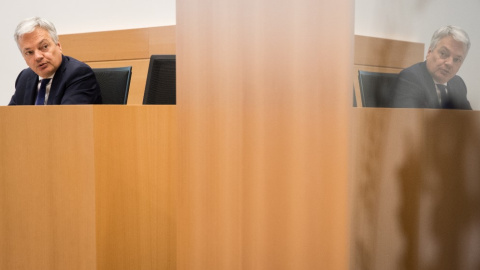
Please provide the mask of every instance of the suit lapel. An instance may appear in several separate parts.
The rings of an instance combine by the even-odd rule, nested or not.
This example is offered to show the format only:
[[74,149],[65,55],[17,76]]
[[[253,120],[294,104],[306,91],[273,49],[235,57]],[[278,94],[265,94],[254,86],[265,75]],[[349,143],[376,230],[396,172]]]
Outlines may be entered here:
[[435,84],[433,80],[430,75],[430,79],[428,85],[428,99],[430,104],[435,105],[432,107],[441,108],[441,104],[439,103],[438,96]]
[[58,88],[60,87],[60,83],[62,80],[63,75],[65,68],[65,60],[66,62],[65,56],[62,55],[62,62],[60,66],[54,75],[50,89],[49,96],[47,103],[48,105],[52,105],[56,99],[56,97],[58,94]]
[[428,107],[438,108],[442,107],[441,106],[439,102],[437,92],[434,81],[432,77],[428,71],[426,67],[426,63],[424,62],[423,61],[422,67],[424,79],[425,83],[426,81],[427,94],[426,92],[427,97]]
[[62,76],[57,76],[58,71],[56,72],[54,76],[50,87],[50,90],[47,102],[48,105],[50,105],[54,104],[54,101],[56,98],[58,86],[60,79],[58,78]]
[[29,80],[27,80],[26,87],[27,91],[25,92],[24,103],[25,104],[35,105],[36,98],[37,96],[38,84],[39,80],[38,75],[34,74],[33,78]]

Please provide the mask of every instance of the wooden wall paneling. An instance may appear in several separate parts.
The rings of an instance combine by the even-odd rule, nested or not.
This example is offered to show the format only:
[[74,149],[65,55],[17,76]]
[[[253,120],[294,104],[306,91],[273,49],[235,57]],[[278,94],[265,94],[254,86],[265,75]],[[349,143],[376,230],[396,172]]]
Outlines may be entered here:
[[139,29],[135,29],[97,32],[61,35],[59,38],[64,54],[68,55],[85,62],[90,61],[106,61],[132,59],[149,58],[149,32],[148,28],[143,28]]
[[424,44],[420,43],[387,39],[355,35],[355,41],[354,64],[361,65],[398,68],[404,68],[416,63],[424,58]]
[[141,59],[149,59],[151,54],[175,54],[176,48],[176,25],[166,26],[132,29],[70,34],[59,35],[59,38],[64,54],[74,57],[84,62],[111,61]]
[[95,62],[86,62],[93,68],[121,67],[132,66],[132,75],[130,85],[129,93],[127,103],[129,105],[138,105],[143,103],[144,92],[148,73],[149,63],[149,59],[140,59],[136,60],[115,61]]
[[97,269],[176,269],[176,227],[177,135],[176,110],[175,106],[96,106],[94,111],[95,117],[95,155],[97,247]]
[[176,54],[176,25],[171,26],[155,27],[149,28],[149,55],[158,54]]
[[[204,2],[192,0],[177,1],[177,61],[180,165],[177,249],[178,269],[348,269],[348,220],[347,201],[349,108],[351,104],[353,44],[352,1],[323,2],[306,0],[296,1],[247,1],[233,0],[217,2]],[[331,31],[331,24],[335,24],[335,31]]]
[[96,269],[95,224],[95,191],[92,126],[93,112],[91,106],[48,106],[42,107],[26,106],[0,107],[0,255],[0,269]]

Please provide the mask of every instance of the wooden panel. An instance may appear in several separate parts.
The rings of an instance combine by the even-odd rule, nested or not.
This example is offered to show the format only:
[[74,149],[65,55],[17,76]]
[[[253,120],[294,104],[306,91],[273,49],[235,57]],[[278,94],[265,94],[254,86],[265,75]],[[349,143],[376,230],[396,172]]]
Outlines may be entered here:
[[176,269],[176,226],[177,136],[176,106],[160,106],[81,105],[77,106],[32,106],[0,107],[0,269]]
[[180,0],[177,4],[177,46],[179,130],[182,168],[180,172],[178,222],[178,269],[348,269],[347,183],[348,171],[348,108],[351,103],[353,43],[352,1],[315,1],[309,0],[291,1],[245,0],[212,1]]
[[64,54],[71,56],[85,62],[100,61],[109,61],[133,59],[149,59],[151,54],[175,54],[176,40],[176,33],[175,26],[162,26],[158,27],[132,29],[84,33],[60,35],[59,38]]
[[414,64],[424,59],[424,44],[411,42],[394,40],[356,35],[355,37],[355,41],[354,64],[361,65],[398,68],[404,68]]
[[97,226],[98,269],[176,269],[176,206],[177,159],[176,110],[175,106],[112,106],[95,106],[95,139]]
[[119,67],[132,66],[132,75],[129,92],[127,104],[132,105],[139,105],[143,103],[144,92],[148,73],[149,63],[149,59],[142,59],[138,60],[115,61],[95,62],[86,62],[93,68]]
[[0,107],[0,269],[96,269],[95,224],[95,191],[93,149],[93,131],[91,106],[20,106],[16,107]]
[[480,145],[477,138],[480,134],[480,113],[471,111],[419,109],[379,109],[355,108],[352,117],[353,126],[352,167],[354,176],[351,183],[352,189],[352,261],[353,269],[365,270],[396,269],[437,269],[441,270],[454,269],[478,269],[478,257],[466,254],[480,254],[480,241],[478,230],[480,226],[480,211],[479,207],[480,189],[478,182],[480,178]]
[[403,211],[415,211],[414,208],[400,209],[398,192],[414,192],[414,186],[401,182],[400,178],[408,178],[412,181],[421,179],[418,169],[425,165],[422,154],[411,156],[411,149],[424,149],[425,124],[423,118],[424,111],[411,109],[388,109],[356,108],[352,114],[352,127],[353,131],[352,158],[353,178],[351,183],[352,195],[352,268],[361,270],[390,269],[418,269],[414,267],[402,266],[401,260],[403,255],[413,251],[415,245],[407,246],[403,235],[400,221]]
[[156,54],[176,54],[176,26],[172,26],[156,27],[149,28],[149,55]]
[[64,54],[85,62],[90,61],[104,61],[146,58],[149,58],[149,31],[146,27],[139,29],[135,29],[111,31],[86,33],[62,35],[59,38]]
[[[480,166],[480,144],[478,139],[480,135],[480,113],[476,111],[452,110],[425,110],[425,135],[424,139],[425,151],[411,147],[409,153],[410,160],[403,160],[404,167],[416,168],[423,174],[421,182],[400,174],[399,181],[415,188],[399,191],[402,197],[402,208],[417,211],[410,211],[405,217],[406,221],[401,223],[407,229],[403,231],[409,245],[416,247],[404,257],[406,263],[418,262],[418,269],[437,269],[441,270],[456,269],[476,270],[480,265],[480,258],[472,254],[480,254]],[[425,167],[418,167],[409,162],[415,162],[421,157],[425,157]]]

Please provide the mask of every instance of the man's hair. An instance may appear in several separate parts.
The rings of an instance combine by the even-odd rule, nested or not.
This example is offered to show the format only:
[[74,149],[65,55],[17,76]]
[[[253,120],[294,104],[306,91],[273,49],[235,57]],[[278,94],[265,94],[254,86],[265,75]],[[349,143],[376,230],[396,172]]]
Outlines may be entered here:
[[448,25],[450,26],[446,26],[442,27],[435,31],[432,37],[429,49],[432,50],[436,47],[439,41],[443,38],[447,36],[451,36],[455,40],[464,44],[466,48],[466,53],[468,53],[471,44],[470,41],[468,34],[462,29],[460,27],[454,26]]
[[38,17],[32,17],[24,20],[19,23],[15,31],[14,35],[14,39],[16,42],[18,47],[18,45],[19,39],[25,34],[33,32],[36,28],[41,28],[47,30],[54,43],[57,44],[58,42],[58,36],[56,30],[56,29],[53,23],[45,19]]

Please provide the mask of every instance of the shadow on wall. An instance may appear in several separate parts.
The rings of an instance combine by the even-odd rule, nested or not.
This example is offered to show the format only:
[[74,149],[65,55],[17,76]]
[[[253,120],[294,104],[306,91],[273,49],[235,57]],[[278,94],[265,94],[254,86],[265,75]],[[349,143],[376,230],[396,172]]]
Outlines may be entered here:
[[398,182],[400,195],[398,213],[400,228],[404,241],[403,250],[399,263],[400,269],[421,270],[480,269],[480,124],[480,115],[465,111],[425,110],[425,122],[424,147],[416,148],[410,148],[403,161],[398,172]]

